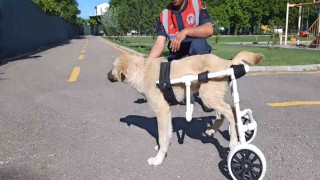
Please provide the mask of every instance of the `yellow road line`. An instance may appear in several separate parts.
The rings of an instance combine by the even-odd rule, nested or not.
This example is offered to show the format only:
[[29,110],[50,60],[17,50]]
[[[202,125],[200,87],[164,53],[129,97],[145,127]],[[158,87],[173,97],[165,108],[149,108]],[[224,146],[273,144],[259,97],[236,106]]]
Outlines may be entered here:
[[122,49],[117,47],[110,43],[106,40],[104,38],[100,37],[102,40],[103,41],[107,44],[111,46],[119,51],[123,53],[128,54],[128,52]]
[[68,81],[69,82],[73,82],[77,81],[77,79],[80,73],[80,67],[74,67],[74,68]]
[[81,54],[78,59],[80,60],[84,60],[84,56],[85,55]]
[[272,107],[282,107],[295,106],[310,105],[320,105],[320,101],[291,101],[293,102],[288,102],[272,103],[271,103],[266,104]]

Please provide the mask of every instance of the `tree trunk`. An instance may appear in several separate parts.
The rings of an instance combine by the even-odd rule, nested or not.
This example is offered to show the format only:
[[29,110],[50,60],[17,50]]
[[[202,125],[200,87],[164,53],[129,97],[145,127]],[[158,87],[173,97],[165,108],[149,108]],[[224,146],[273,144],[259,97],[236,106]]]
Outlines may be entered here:
[[139,25],[138,29],[138,33],[139,41],[138,39],[139,46],[139,50],[141,47],[141,39],[140,26],[140,22]]

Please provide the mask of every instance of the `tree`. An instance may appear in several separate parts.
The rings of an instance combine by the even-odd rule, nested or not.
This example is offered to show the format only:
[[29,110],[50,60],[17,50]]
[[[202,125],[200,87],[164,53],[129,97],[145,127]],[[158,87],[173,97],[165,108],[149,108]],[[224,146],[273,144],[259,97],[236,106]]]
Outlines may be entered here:
[[42,10],[52,15],[60,16],[70,22],[75,24],[79,22],[81,22],[77,20],[77,15],[80,14],[80,10],[78,8],[78,4],[76,0],[34,0],[32,1],[39,5]]
[[76,23],[78,25],[84,25],[86,22],[87,21],[82,18],[78,17],[77,16]]
[[[271,0],[213,0],[203,0],[211,17],[212,21],[217,22],[222,26],[228,29],[228,34],[236,34],[244,29],[248,30],[252,33],[259,33],[262,24],[266,25],[275,26],[282,28],[285,26],[286,10],[287,1]],[[155,32],[156,22],[160,12],[168,5],[169,1],[165,0],[110,0],[110,7],[116,8],[118,12],[119,26],[120,30],[117,32],[122,34],[130,31],[131,30],[137,30],[139,33],[148,31]],[[303,18],[306,22],[308,18],[310,26],[315,21],[318,16],[317,13],[317,6],[308,6],[304,6],[304,11]],[[297,29],[298,17],[298,8],[290,8],[289,28]],[[291,4],[296,3],[311,2],[311,0],[290,0]],[[306,12],[308,7],[309,7],[309,17]]]
[[127,32],[131,30],[137,30],[140,35],[142,31],[151,32],[155,32],[156,21],[159,14],[166,6],[168,2],[163,0],[159,1],[160,0],[111,0],[110,3],[110,7],[117,7],[119,14],[119,23],[121,27],[123,30],[127,30]]
[[219,6],[207,6],[207,8],[212,20],[216,22],[218,22],[219,27],[224,27],[228,29],[228,34],[230,33],[231,25],[230,18],[232,10],[231,10],[230,6],[227,6],[226,4],[222,4]]
[[103,15],[101,22],[104,27],[106,35],[111,36],[117,36],[121,35],[120,31],[119,20],[118,22],[119,16],[117,12],[117,9],[114,7],[110,7],[107,12]]

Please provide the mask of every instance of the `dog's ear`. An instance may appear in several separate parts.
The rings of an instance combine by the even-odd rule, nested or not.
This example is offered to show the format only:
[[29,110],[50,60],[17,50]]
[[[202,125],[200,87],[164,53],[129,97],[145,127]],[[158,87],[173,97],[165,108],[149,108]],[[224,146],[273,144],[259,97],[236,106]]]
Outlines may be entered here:
[[132,66],[134,63],[134,59],[131,59],[135,57],[130,54],[122,54],[118,59],[117,69],[117,73],[118,79],[122,82],[127,81],[129,77],[130,80],[130,76],[132,72],[129,72],[132,70]]
[[124,73],[121,73],[120,77],[122,82],[124,81],[126,77]]
[[118,78],[122,83],[126,78],[128,69],[127,71],[127,64],[123,62],[121,62],[121,63],[118,67],[118,73],[117,71],[118,77]]

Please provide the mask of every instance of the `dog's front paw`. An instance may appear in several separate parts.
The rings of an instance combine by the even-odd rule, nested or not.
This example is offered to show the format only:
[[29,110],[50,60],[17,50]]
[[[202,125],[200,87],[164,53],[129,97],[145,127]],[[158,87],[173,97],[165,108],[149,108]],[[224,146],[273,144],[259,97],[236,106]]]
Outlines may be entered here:
[[163,162],[163,158],[155,157],[150,158],[148,160],[148,164],[151,165],[155,166],[159,165]]

